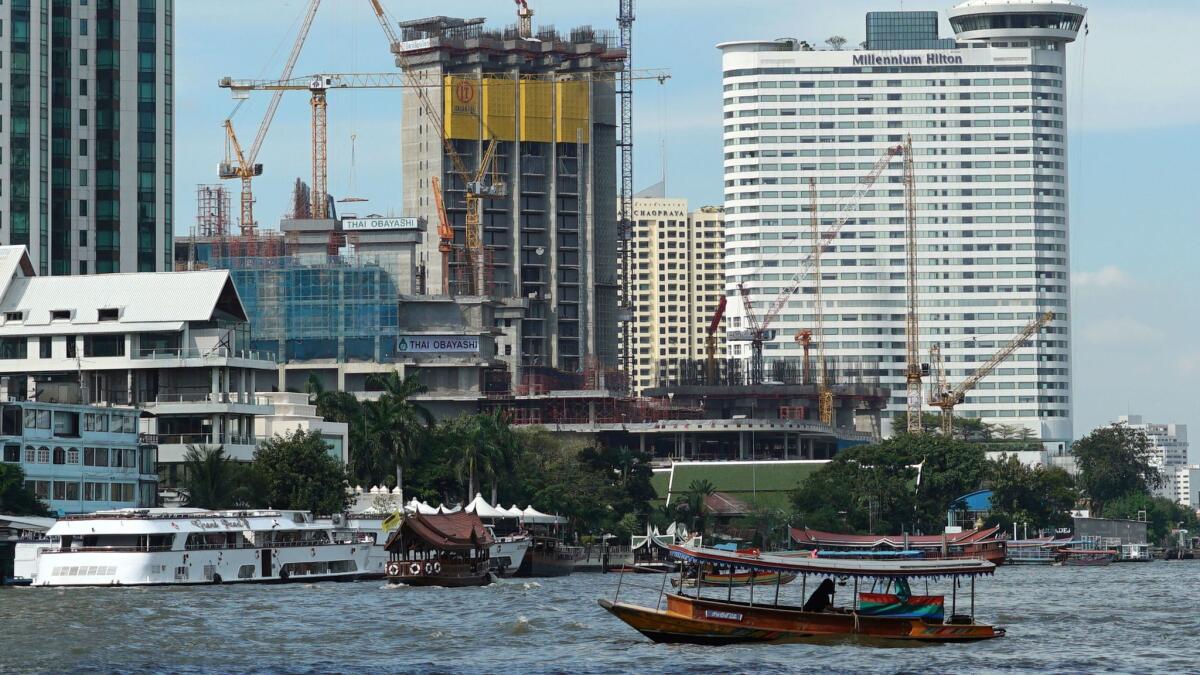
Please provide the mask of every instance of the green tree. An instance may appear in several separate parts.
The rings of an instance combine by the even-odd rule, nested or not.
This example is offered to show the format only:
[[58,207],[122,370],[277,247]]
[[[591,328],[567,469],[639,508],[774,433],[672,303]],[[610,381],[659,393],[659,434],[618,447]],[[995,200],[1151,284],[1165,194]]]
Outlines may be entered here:
[[305,386],[311,403],[316,406],[318,416],[327,421],[347,424],[349,438],[348,459],[351,478],[357,484],[374,485],[390,472],[392,459],[382,455],[378,445],[368,435],[364,404],[349,392],[326,390],[316,375],[310,375]]
[[341,462],[330,454],[330,449],[318,432],[297,430],[289,434],[279,434],[263,442],[255,453],[254,469],[262,481],[266,502],[273,508],[304,510],[323,515],[342,513],[349,500],[346,487],[347,473]]
[[508,417],[504,411],[498,409],[476,415],[473,421],[473,442],[480,450],[476,466],[480,481],[489,480],[491,485],[491,499],[494,504],[498,497],[498,482],[512,474],[520,448],[520,444],[508,421]]
[[0,513],[18,516],[47,516],[51,514],[47,505],[43,502],[29,489],[25,485],[25,473],[20,465],[0,463]]
[[369,386],[382,392],[378,400],[365,403],[365,425],[368,441],[394,465],[396,484],[403,491],[404,470],[413,460],[427,436],[428,429],[433,424],[433,417],[424,407],[409,400],[413,396],[427,390],[414,373],[401,379],[396,371],[392,371],[382,375],[374,374],[366,380]]
[[[984,442],[992,440],[996,431],[994,427],[978,418],[967,418],[955,416],[953,424],[953,438],[960,440],[975,442]],[[930,435],[941,435],[941,412],[923,412],[921,416],[922,433]],[[899,431],[907,428],[907,412],[898,412],[893,421],[893,429]]]
[[1000,525],[1004,531],[1010,531],[1014,523],[1021,524],[1027,523],[1035,529],[1066,527],[1071,524],[1070,512],[1079,498],[1073,479],[1063,468],[1040,465],[1033,467],[1025,466],[1016,456],[1005,455],[991,463],[993,469],[987,485],[992,491],[989,522]]
[[702,533],[706,533],[708,511],[707,498],[716,492],[715,486],[707,479],[694,480],[689,484],[684,496],[684,502],[689,520],[689,525],[692,530]]
[[831,49],[839,51],[842,50],[847,41],[846,37],[835,35],[826,39],[826,43]]
[[185,503],[188,507],[211,509],[243,508],[254,505],[255,497],[248,483],[248,468],[226,455],[222,446],[188,445],[184,457],[184,469],[181,487],[186,496]]
[[1073,444],[1072,449],[1079,468],[1079,482],[1085,495],[1091,500],[1093,512],[1103,513],[1106,502],[1126,495],[1139,494],[1147,495],[1162,484],[1162,477],[1158,470],[1151,462],[1152,453],[1150,443],[1144,432],[1121,423],[1098,428]]
[[1153,496],[1143,493],[1130,493],[1107,502],[1102,513],[1104,518],[1129,519],[1138,519],[1144,514],[1147,524],[1147,531],[1149,542],[1161,545],[1168,545],[1173,542],[1166,541],[1170,535],[1180,524],[1191,532],[1197,532],[1197,520],[1196,513],[1167,498]]
[[847,449],[806,479],[793,495],[796,522],[821,529],[892,533],[941,531],[948,510],[955,508],[959,498],[979,488],[990,473],[984,450],[975,444],[928,434],[916,435],[900,434],[879,444]]

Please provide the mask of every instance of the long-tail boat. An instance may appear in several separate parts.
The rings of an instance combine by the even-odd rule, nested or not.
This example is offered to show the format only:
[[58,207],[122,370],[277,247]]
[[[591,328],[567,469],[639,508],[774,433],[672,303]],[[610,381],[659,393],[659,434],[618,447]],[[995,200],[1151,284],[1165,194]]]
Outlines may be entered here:
[[825,551],[868,552],[917,550],[921,552],[921,557],[927,559],[979,558],[999,565],[1004,563],[1006,556],[1006,541],[998,526],[984,528],[932,535],[859,535],[827,532],[805,528],[791,528],[790,533],[792,540],[800,549]]
[[[995,564],[980,559],[928,560],[871,560],[788,557],[775,554],[750,555],[708,548],[671,545],[671,555],[680,562],[680,576],[691,570],[696,574],[704,568],[758,571],[779,575],[775,584],[750,585],[747,599],[741,590],[735,599],[733,585],[712,586],[697,578],[690,592],[660,590],[659,601],[653,608],[620,601],[621,581],[613,599],[599,599],[600,606],[657,643],[726,644],[748,642],[783,642],[845,638],[870,641],[943,642],[967,642],[1002,637],[1006,630],[975,621],[975,577],[994,574]],[[790,573],[802,578],[802,599],[810,576],[822,581],[803,605],[781,602],[781,578]],[[953,582],[948,616],[945,595],[913,595],[909,580],[934,581],[947,578]],[[837,583],[853,583],[852,602],[839,607],[832,602]],[[970,583],[969,614],[959,614],[958,587],[962,579]],[[860,593],[859,584],[872,585]]]

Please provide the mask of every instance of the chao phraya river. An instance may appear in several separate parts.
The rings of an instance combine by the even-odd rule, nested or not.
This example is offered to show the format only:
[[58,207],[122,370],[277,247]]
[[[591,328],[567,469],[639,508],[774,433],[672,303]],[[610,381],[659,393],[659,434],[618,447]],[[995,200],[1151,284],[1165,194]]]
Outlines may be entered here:
[[[1008,628],[1008,637],[983,643],[892,648],[857,645],[750,645],[715,647],[654,645],[598,607],[595,598],[614,594],[617,575],[578,574],[562,579],[506,580],[485,589],[390,588],[380,581],[307,585],[64,589],[0,588],[0,672],[130,671],[139,672],[432,672],[459,673],[592,672],[956,672],[1200,672],[1200,561],[1115,565],[1105,568],[1001,568],[996,576],[978,581],[978,618]],[[656,601],[660,576],[627,575],[621,599]],[[794,601],[800,593],[799,582],[785,588],[781,600]]]

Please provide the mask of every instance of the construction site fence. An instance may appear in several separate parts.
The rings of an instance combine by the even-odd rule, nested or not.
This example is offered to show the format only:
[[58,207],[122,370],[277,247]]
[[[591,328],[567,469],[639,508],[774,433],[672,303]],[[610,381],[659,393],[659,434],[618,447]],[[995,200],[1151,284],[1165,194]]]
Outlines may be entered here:
[[[666,360],[658,362],[655,386],[660,387],[693,386],[751,386],[765,384],[817,385],[820,370],[815,362],[806,370],[801,359],[783,359],[767,361],[764,365],[762,378],[755,378],[748,360],[730,358],[716,360],[711,363],[703,359]],[[858,385],[879,386],[883,372],[880,364],[850,359],[827,358],[826,363],[826,380],[828,385]]]

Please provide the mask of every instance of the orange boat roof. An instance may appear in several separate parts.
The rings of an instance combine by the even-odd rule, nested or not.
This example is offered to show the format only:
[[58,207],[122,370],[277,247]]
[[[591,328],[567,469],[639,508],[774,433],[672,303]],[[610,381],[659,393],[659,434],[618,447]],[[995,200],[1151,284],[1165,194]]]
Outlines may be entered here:
[[791,539],[797,544],[818,547],[838,547],[871,549],[884,548],[904,549],[907,544],[907,548],[930,548],[939,547],[943,545],[958,546],[1000,540],[999,527],[994,527],[968,530],[958,533],[940,535],[908,535],[906,540],[905,535],[862,535],[835,533],[805,528],[790,528]]

